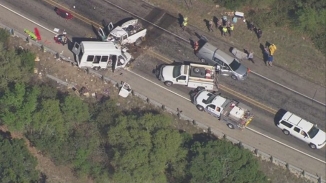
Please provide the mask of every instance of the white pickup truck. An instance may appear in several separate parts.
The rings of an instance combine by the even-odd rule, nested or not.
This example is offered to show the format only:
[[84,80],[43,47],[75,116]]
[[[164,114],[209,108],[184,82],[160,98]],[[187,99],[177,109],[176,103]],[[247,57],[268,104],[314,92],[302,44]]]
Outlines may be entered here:
[[134,19],[126,22],[120,26],[116,26],[115,29],[112,23],[112,22],[108,24],[107,29],[108,33],[106,34],[102,28],[99,28],[98,33],[102,39],[104,41],[113,42],[122,46],[124,45],[131,44],[140,45],[141,43],[144,39],[146,35],[148,29],[144,29],[140,23],[139,24],[138,19]]
[[190,65],[165,65],[161,66],[159,73],[159,78],[166,86],[170,86],[174,84],[183,85],[185,85],[191,88],[203,87],[204,88],[208,90],[217,90],[216,84],[217,78],[215,71],[215,67],[213,66],[206,65],[200,64],[195,64],[191,63]]
[[235,100],[231,100],[207,91],[200,89],[196,89],[193,94],[193,102],[196,106],[199,111],[205,111],[210,114],[219,119],[224,121],[230,129],[234,129],[236,127],[242,129],[246,127],[252,120],[253,116],[251,112],[251,108],[248,106]]

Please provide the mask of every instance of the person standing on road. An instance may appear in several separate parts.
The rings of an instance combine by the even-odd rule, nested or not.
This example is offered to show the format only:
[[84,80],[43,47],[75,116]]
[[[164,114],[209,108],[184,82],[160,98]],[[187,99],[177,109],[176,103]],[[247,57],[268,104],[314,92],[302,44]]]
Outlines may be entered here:
[[210,33],[212,31],[213,33],[213,21],[211,20],[210,19],[208,27]]
[[254,63],[253,56],[254,56],[254,52],[250,51],[247,57],[247,59],[253,63]]
[[182,28],[184,32],[188,23],[188,18],[186,17],[183,18],[182,27]]
[[226,34],[228,30],[226,26],[223,26],[222,31],[222,35],[225,36],[226,36]]
[[256,33],[257,33],[258,40],[259,42],[262,35],[262,30],[259,28],[258,28]]

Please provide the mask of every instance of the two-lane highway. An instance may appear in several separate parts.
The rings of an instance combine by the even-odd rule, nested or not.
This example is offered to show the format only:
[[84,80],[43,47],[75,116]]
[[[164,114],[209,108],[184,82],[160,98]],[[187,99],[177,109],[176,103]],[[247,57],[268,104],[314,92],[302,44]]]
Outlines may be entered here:
[[[325,161],[325,148],[321,150],[315,151],[310,150],[307,145],[291,137],[284,136],[280,130],[275,127],[273,120],[273,112],[277,110],[281,107],[288,109],[308,119],[315,119],[320,122],[320,126],[325,127],[324,123],[325,119],[323,108],[302,97],[294,95],[288,91],[265,81],[258,77],[250,76],[246,81],[242,82],[234,81],[229,78],[224,77],[220,77],[222,87],[221,88],[223,94],[232,98],[237,97],[239,100],[251,105],[255,109],[256,116],[250,127],[287,144],[292,145],[296,148]],[[27,1],[24,7],[15,4],[17,0],[9,1],[7,5],[25,15],[36,20],[50,29],[57,28],[66,29],[69,36],[78,37],[85,37],[94,36],[94,32],[90,24],[97,26],[102,23],[104,10],[111,10],[106,12],[105,17],[110,17],[113,23],[131,16],[108,5],[100,7],[96,6],[96,10],[75,13],[75,19],[71,21],[67,22],[54,14],[53,9],[53,5],[50,5],[44,1],[36,2]],[[196,60],[191,48],[188,44],[181,42],[172,35],[163,32],[159,32],[155,26],[151,26],[149,32],[156,36],[154,40],[152,39],[147,40],[153,51],[146,50],[135,62],[132,71],[154,82],[158,83],[152,72],[156,65],[164,63],[170,63],[174,60]],[[158,20],[152,20],[156,23],[161,24],[166,23],[172,25],[166,26],[170,29],[178,30],[178,26],[176,22],[165,22],[170,19],[161,16],[157,16]],[[170,89],[183,96],[188,96],[189,88],[178,86],[174,86]],[[76,5],[76,9],[81,9],[82,3]],[[153,12],[146,7],[146,11],[153,14]],[[136,7],[142,10],[142,6]],[[7,21],[11,21],[7,19],[1,21]],[[19,24],[15,26],[21,28]],[[89,4],[85,3],[89,8]],[[63,6],[59,4],[55,6]]]

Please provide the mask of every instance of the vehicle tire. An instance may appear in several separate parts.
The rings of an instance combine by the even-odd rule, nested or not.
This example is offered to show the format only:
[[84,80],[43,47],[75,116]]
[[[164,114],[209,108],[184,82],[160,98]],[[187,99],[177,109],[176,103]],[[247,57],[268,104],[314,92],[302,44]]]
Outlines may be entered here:
[[141,46],[140,45],[142,42],[142,38],[138,38],[135,42],[136,47],[137,46]]
[[163,83],[167,86],[172,86],[174,84],[172,82],[168,81],[167,81]]
[[285,130],[282,130],[285,135],[289,135],[291,133],[289,131],[284,129]]
[[193,69],[194,74],[195,73],[199,73],[200,72],[200,68],[196,67],[194,68]]
[[311,143],[310,145],[309,143],[310,148],[312,149],[316,149],[318,147],[316,145]]
[[205,63],[206,63],[206,60],[202,58],[201,57],[200,62]]
[[235,75],[232,75],[231,78],[235,80],[239,80],[238,79]]
[[97,71],[100,70],[100,67],[93,67],[93,69]]
[[233,124],[229,123],[227,125],[230,129],[234,129],[235,128]]
[[200,105],[197,105],[196,107],[199,111],[203,111],[204,109],[204,107]]

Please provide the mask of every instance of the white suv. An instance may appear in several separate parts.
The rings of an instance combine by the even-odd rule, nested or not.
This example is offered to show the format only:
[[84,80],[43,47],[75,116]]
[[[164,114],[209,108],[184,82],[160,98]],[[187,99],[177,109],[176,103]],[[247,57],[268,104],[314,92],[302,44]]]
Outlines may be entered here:
[[317,127],[317,126],[313,124],[290,112],[286,111],[281,118],[279,122],[278,120],[277,126],[282,129],[282,130],[285,135],[289,135],[290,134],[295,137],[309,144],[309,146],[313,149],[320,149],[324,147],[326,143],[326,133],[318,128]]

